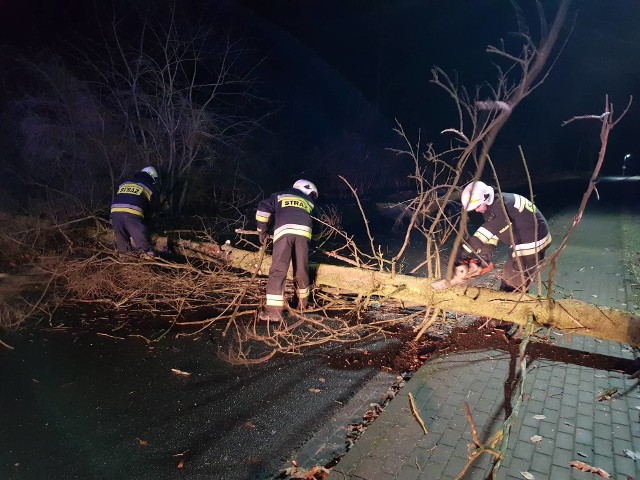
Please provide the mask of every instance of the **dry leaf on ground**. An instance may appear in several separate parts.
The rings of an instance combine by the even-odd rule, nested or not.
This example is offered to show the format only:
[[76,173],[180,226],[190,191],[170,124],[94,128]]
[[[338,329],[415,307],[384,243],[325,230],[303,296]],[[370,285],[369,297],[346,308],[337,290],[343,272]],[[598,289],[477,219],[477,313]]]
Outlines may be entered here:
[[570,462],[570,466],[577,469],[582,471],[587,472],[595,473],[602,477],[606,478],[610,478],[610,474],[600,468],[589,465],[583,462],[573,460],[575,461]]
[[293,466],[284,470],[283,472],[288,478],[298,480],[322,480],[326,479],[330,472],[329,470],[323,467],[319,466],[315,466],[308,470],[300,467],[294,464]]
[[595,400],[599,402],[605,400],[609,400],[613,397],[618,394],[619,390],[618,388],[614,387],[613,388],[609,388],[602,392]]

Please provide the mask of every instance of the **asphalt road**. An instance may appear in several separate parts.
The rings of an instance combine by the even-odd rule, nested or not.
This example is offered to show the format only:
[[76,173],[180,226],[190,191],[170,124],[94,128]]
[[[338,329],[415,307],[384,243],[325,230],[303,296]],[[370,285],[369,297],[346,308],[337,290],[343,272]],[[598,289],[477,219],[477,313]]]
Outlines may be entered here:
[[[16,349],[0,351],[0,378],[2,382],[0,407],[0,479],[154,479],[174,478],[197,479],[251,479],[272,478],[323,425],[346,404],[351,397],[366,386],[375,397],[394,383],[395,375],[376,377],[376,387],[372,389],[366,385],[378,372],[375,368],[337,369],[327,365],[338,349],[330,347],[308,351],[303,355],[275,359],[264,365],[245,367],[231,366],[217,358],[215,342],[206,336],[167,339],[152,346],[136,337],[120,340],[91,332],[78,333],[24,330],[3,338]],[[174,368],[190,375],[176,374]]]

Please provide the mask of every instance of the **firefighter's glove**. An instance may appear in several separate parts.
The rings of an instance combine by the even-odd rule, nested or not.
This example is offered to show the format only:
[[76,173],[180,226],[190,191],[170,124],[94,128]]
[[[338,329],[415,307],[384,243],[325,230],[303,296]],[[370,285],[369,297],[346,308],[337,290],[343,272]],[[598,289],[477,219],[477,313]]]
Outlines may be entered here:
[[475,259],[470,259],[468,262],[468,278],[479,276],[483,275],[489,272],[494,268],[494,264],[491,262],[483,264],[486,266],[481,266],[479,261]]
[[477,259],[471,258],[467,258],[455,263],[454,273],[454,277],[460,279],[467,279],[475,277],[482,274],[481,272],[482,270]]
[[265,245],[267,242],[269,237],[266,231],[260,231],[259,234],[259,238],[260,244]]
[[471,278],[476,276],[481,275],[481,268],[478,261],[473,259],[472,259],[467,262],[468,268],[467,277],[465,278]]

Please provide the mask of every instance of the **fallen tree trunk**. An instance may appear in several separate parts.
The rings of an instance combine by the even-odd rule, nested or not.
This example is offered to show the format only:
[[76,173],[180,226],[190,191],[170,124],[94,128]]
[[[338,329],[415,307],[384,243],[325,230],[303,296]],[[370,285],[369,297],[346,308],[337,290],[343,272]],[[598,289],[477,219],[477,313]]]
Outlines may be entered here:
[[[470,285],[454,287],[443,291],[434,290],[430,285],[437,279],[388,273],[349,267],[322,264],[311,266],[315,273],[315,284],[320,287],[324,286],[331,287],[341,293],[390,298],[409,304],[437,307],[443,310],[486,317],[525,325],[530,314],[540,325],[598,338],[626,343],[640,348],[640,318],[630,312],[598,306],[572,299],[555,300],[550,306],[546,299],[540,299],[525,295],[498,291]],[[178,240],[172,243],[173,248],[187,256],[196,256],[205,260],[224,258],[229,265],[242,270],[267,274],[272,259],[265,255],[259,266],[259,253],[235,248],[227,244],[222,246]]]

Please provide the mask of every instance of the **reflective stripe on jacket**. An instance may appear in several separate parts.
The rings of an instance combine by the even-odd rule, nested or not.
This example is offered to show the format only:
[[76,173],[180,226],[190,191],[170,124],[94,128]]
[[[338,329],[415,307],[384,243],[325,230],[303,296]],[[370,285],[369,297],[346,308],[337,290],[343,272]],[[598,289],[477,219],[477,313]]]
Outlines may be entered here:
[[313,234],[319,229],[314,227],[315,222],[313,221],[312,216],[315,212],[315,206],[312,199],[297,189],[290,189],[285,191],[272,194],[271,196],[259,202],[256,214],[257,229],[261,232],[266,232],[272,217],[274,217],[274,242],[283,235],[290,234],[303,236],[309,239],[316,239],[320,234]]
[[552,240],[546,219],[531,201],[521,195],[509,193],[503,193],[504,208],[498,196],[482,215],[485,222],[463,246],[462,253],[470,253],[474,252],[484,257],[491,256],[494,248],[499,242],[512,246],[511,255],[516,256],[532,255],[548,247]]
[[111,213],[126,213],[142,217],[144,218],[145,214],[148,209],[153,193],[153,179],[147,172],[137,172],[131,181],[126,181],[119,186],[111,207]]

